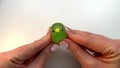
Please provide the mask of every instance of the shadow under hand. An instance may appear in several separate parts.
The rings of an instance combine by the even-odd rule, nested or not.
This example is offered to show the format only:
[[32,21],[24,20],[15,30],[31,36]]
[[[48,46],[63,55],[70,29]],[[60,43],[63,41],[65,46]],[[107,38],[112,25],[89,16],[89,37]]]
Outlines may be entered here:
[[59,47],[48,59],[47,63],[45,64],[45,68],[82,68],[80,64],[74,56],[67,50],[61,47]]

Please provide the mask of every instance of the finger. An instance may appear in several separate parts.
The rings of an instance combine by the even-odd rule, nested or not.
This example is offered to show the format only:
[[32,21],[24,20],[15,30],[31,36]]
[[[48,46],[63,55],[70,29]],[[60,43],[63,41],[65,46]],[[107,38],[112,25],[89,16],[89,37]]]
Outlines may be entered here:
[[[32,57],[23,64],[26,66],[27,66],[35,60],[38,55],[43,54],[41,52],[44,50],[46,54],[47,53],[44,48],[43,50],[39,52]],[[50,43],[48,47],[48,48],[45,48],[48,50],[50,48],[51,51],[48,52],[49,55],[49,52],[54,52],[58,47],[58,44],[56,44]],[[45,55],[43,55],[43,56],[44,56]],[[45,59],[45,58],[44,57],[44,59]]]
[[110,42],[111,41],[113,40],[106,37],[96,34],[89,33],[89,32],[80,31],[76,30],[78,31],[74,30],[76,31],[72,30],[68,30],[70,31],[67,31],[68,38],[69,38],[75,42],[88,48],[93,50],[97,52],[103,52],[103,51],[107,46],[108,45],[104,45]]
[[82,65],[86,64],[95,63],[93,62],[98,61],[94,58],[83,49],[77,44],[68,39],[66,39],[60,43],[61,46],[69,49],[75,56]]
[[40,53],[39,54],[32,63],[31,62],[27,68],[44,68],[44,65],[46,61],[51,54],[51,53],[57,49],[58,45],[54,44],[54,46],[52,42],[51,44]]
[[13,62],[19,64],[23,63],[24,61],[30,58],[42,49],[46,47],[51,41],[50,28],[48,32],[47,34],[48,35],[46,35],[39,40],[36,41],[30,44],[25,45],[15,49],[9,52],[8,56],[10,56],[8,58]]

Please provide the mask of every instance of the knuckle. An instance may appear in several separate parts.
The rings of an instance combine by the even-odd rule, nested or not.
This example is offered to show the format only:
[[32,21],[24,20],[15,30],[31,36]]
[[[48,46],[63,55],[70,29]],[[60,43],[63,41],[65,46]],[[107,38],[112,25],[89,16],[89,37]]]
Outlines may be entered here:
[[16,55],[16,54],[12,52],[8,52],[6,55],[5,59],[6,57],[6,61],[7,60],[11,63],[17,64],[21,64],[24,63],[24,58],[20,55]]
[[93,39],[93,34],[91,33],[87,33],[86,35],[89,40],[92,39]]
[[89,36],[93,34],[89,32],[84,32],[86,35],[86,36],[90,37]]
[[96,60],[97,61],[87,61],[86,65],[87,63],[87,67],[92,68],[100,68],[98,66],[102,65],[101,64],[100,62]]
[[19,56],[14,56],[10,58],[7,59],[12,63],[16,64],[20,64],[24,63],[24,60],[20,58],[17,57]]
[[91,68],[95,66],[96,63],[92,61],[87,61],[87,65]]
[[[90,42],[94,41],[94,35],[91,33],[87,33],[86,36],[87,40],[86,38],[87,41],[92,41]],[[87,44],[89,45],[88,42]]]
[[42,56],[45,57],[49,56],[49,51],[46,50],[42,52]]
[[108,45],[112,48],[110,49],[116,49],[120,47],[120,40],[118,39],[116,40],[111,41]]
[[78,58],[79,54],[79,48],[75,48],[74,46],[73,51],[73,52]]
[[112,41],[108,44],[107,45],[107,46],[104,50],[104,51],[105,54],[114,55],[112,56],[117,55],[117,53],[118,53],[120,49],[120,44],[119,46],[116,40],[114,40]]
[[117,39],[113,41],[115,42],[115,43],[120,46],[120,39]]

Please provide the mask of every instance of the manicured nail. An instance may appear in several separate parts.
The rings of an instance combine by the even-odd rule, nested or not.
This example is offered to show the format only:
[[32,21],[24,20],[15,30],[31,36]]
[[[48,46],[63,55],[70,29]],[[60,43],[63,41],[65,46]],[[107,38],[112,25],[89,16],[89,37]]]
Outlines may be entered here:
[[51,51],[54,52],[58,47],[58,45],[57,44],[53,44],[52,48],[51,46]]
[[68,44],[64,41],[62,41],[61,43],[60,41],[60,46],[61,46],[66,49],[68,48]]

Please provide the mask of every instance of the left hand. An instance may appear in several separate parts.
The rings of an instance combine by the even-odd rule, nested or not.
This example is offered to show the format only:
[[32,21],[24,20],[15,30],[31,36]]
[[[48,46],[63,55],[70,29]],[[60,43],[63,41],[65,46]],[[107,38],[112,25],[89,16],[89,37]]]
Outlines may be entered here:
[[[41,39],[34,42],[30,44],[25,45],[10,51],[6,52],[0,53],[0,68],[43,68],[44,66],[44,64],[48,57],[52,52],[50,49],[51,49],[51,47],[53,44],[51,41],[50,29],[46,36],[42,37]],[[52,47],[52,50],[55,50],[55,45],[53,49]]]

